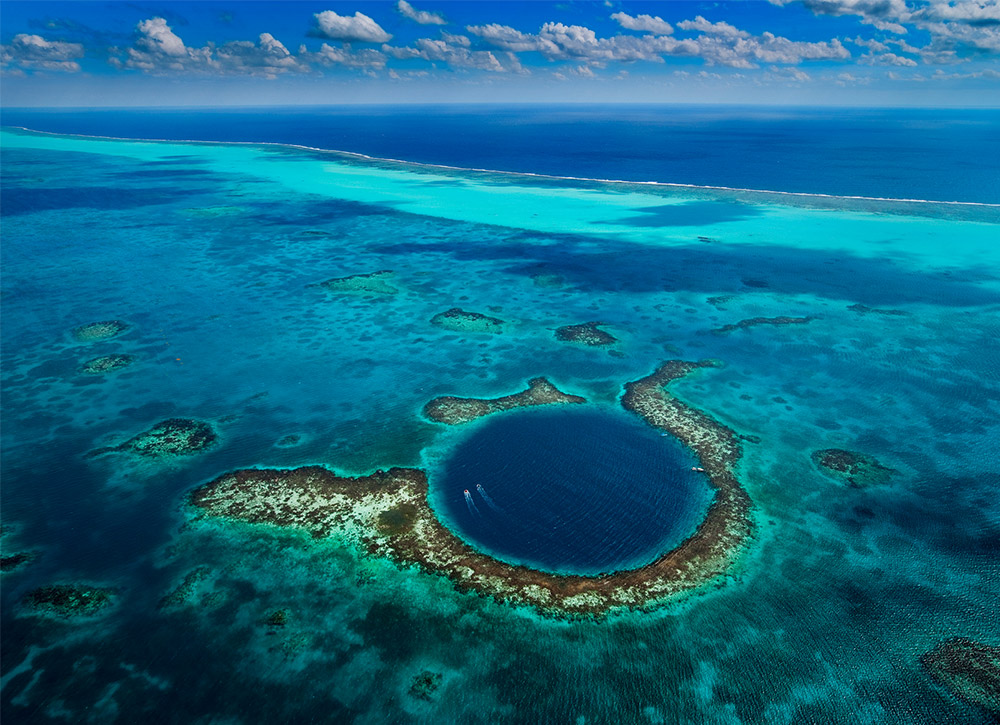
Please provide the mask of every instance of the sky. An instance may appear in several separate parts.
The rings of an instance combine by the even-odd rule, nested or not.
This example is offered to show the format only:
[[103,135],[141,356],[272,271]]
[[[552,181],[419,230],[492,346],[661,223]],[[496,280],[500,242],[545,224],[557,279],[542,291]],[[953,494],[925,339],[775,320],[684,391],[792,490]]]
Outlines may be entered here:
[[5,107],[340,105],[372,103],[725,103],[750,104],[957,107],[1000,107],[1000,0],[743,0],[732,2],[507,1],[403,0],[371,2],[204,0],[197,2],[61,2],[5,0],[0,4],[0,102]]

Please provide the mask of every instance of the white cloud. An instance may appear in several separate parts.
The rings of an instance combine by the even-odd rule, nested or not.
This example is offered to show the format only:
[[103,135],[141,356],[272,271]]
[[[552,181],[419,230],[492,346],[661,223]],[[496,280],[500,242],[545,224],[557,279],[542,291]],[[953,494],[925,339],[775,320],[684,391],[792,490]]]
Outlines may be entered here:
[[84,57],[84,49],[82,44],[46,40],[39,35],[19,34],[14,37],[9,45],[0,46],[0,68],[9,73],[21,74],[25,70],[34,70],[71,72],[79,72],[81,69],[77,59]]
[[658,35],[669,35],[673,33],[673,28],[668,23],[658,16],[652,16],[644,14],[633,17],[623,12],[611,14],[611,18],[624,28],[630,30],[649,32]]
[[308,67],[292,56],[282,43],[268,33],[262,33],[256,45],[249,41],[231,41],[216,49],[215,60],[221,72],[259,76],[273,78],[286,73],[307,71]]
[[340,40],[379,43],[387,43],[393,36],[383,30],[373,19],[357,11],[353,16],[342,16],[330,10],[314,14],[318,25],[315,32],[324,37]]
[[[860,17],[862,22],[873,26],[881,30],[905,35],[907,29],[899,22],[909,17],[910,13],[904,0],[801,0],[802,4],[815,14],[835,16],[856,15]],[[797,0],[769,0],[772,4],[783,6]]]
[[164,18],[156,17],[139,22],[137,28],[141,35],[135,45],[148,53],[178,58],[186,57],[188,53],[183,41],[172,30]]
[[765,79],[770,80],[801,82],[806,82],[812,80],[810,75],[801,69],[793,67],[785,67],[771,66],[765,75]]
[[133,47],[117,52],[125,57],[112,56],[108,61],[114,66],[121,69],[139,70],[150,74],[193,73],[224,75],[245,75],[273,78],[283,74],[307,72],[309,68],[302,59],[291,54],[281,42],[269,33],[261,33],[257,41],[231,41],[219,46],[209,43],[199,49],[187,46],[162,17],[142,21],[135,27],[139,35]]
[[884,65],[910,67],[914,67],[918,65],[916,61],[912,59],[892,53],[883,53],[879,54],[869,53],[859,57],[859,62],[870,65]]
[[323,43],[317,53],[307,53],[305,46],[300,46],[300,57],[327,66],[340,66],[351,68],[369,70],[379,70],[385,67],[387,60],[386,55],[378,50],[370,49],[353,50],[349,45],[339,48]]
[[536,51],[540,49],[537,36],[521,32],[512,27],[493,23],[480,26],[467,26],[465,30],[481,38],[486,42],[502,49],[514,52]]
[[456,35],[442,31],[441,35],[441,39],[448,44],[456,46],[469,47],[471,46],[471,42],[469,38],[463,35]]
[[420,24],[441,25],[447,24],[447,21],[439,14],[426,11],[417,11],[410,3],[405,0],[398,0],[397,9],[402,15]]
[[510,70],[519,72],[523,70],[516,56],[511,56],[513,60],[506,69],[491,51],[472,51],[467,47],[470,43],[465,36],[456,36],[445,33],[442,40],[423,38],[417,40],[414,47],[395,47],[383,44],[382,49],[386,54],[398,59],[421,59],[431,62],[442,62],[452,68],[470,69],[492,72],[502,72]]
[[686,31],[693,31],[730,38],[746,38],[751,36],[748,32],[740,30],[734,26],[723,21],[715,23],[711,23],[701,16],[697,16],[694,20],[683,21],[678,23],[677,27]]
[[665,56],[699,57],[712,65],[723,65],[741,68],[754,68],[760,63],[796,64],[806,60],[843,60],[851,56],[838,39],[827,42],[793,41],[768,32],[756,37],[725,23],[709,23],[702,18],[688,22],[692,28],[709,30],[694,38],[682,39],[655,35],[633,36],[618,35],[608,38],[598,38],[593,30],[580,26],[567,26],[560,23],[545,23],[537,34],[527,34],[506,25],[467,26],[468,32],[479,37],[485,42],[511,52],[537,51],[550,60],[584,61],[592,65],[613,62],[651,61],[663,62]]

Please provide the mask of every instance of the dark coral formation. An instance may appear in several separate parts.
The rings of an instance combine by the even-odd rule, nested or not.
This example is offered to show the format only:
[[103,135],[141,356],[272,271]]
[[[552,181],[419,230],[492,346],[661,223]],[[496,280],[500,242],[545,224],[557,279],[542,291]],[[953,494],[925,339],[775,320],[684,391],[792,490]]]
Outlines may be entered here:
[[115,337],[130,329],[128,324],[119,320],[111,320],[91,323],[75,328],[72,334],[77,341],[84,342],[90,342],[108,339]]
[[921,657],[921,663],[934,680],[965,701],[981,707],[1000,718],[1000,647],[988,645],[963,637],[957,637],[942,642]]
[[209,574],[211,570],[207,567],[203,566],[189,571],[177,587],[162,598],[158,604],[158,609],[165,610],[173,609],[190,603],[198,586]]
[[111,605],[116,594],[115,590],[111,589],[74,585],[59,584],[34,589],[25,596],[24,603],[35,612],[57,616],[61,618],[84,617],[96,615]]
[[677,437],[698,455],[715,495],[705,520],[688,540],[642,568],[598,576],[559,575],[504,563],[470,547],[442,524],[428,505],[426,473],[418,469],[395,468],[356,478],[340,476],[325,468],[312,466],[289,470],[248,469],[231,472],[191,492],[190,503],[207,515],[260,524],[300,527],[320,538],[338,533],[356,539],[372,555],[385,556],[404,566],[414,564],[427,571],[449,577],[457,588],[560,615],[600,615],[617,608],[645,609],[663,598],[698,587],[726,571],[751,532],[750,500],[733,473],[742,452],[738,435],[721,423],[673,398],[664,389],[670,382],[710,363],[671,361],[646,378],[627,385],[622,404],[654,426]]
[[722,306],[736,298],[736,295],[721,295],[707,298],[707,303],[721,310]]
[[264,622],[266,626],[278,628],[286,626],[288,622],[288,610],[280,609],[272,612],[265,618]]
[[191,455],[202,452],[213,445],[219,437],[207,422],[187,419],[173,418],[159,422],[150,429],[117,446],[96,449],[91,456],[114,452],[128,452],[147,457],[157,458],[171,456]]
[[135,360],[134,356],[126,354],[111,354],[92,359],[83,364],[80,371],[86,374],[103,374],[113,372],[130,366]]
[[301,436],[294,434],[289,434],[278,440],[275,444],[277,447],[286,448],[294,447],[300,444],[301,440]]
[[734,331],[762,325],[781,326],[809,323],[817,318],[811,316],[805,317],[798,317],[781,316],[772,318],[758,317],[746,319],[734,324],[727,324],[712,331],[717,334],[727,334]]
[[332,278],[316,285],[332,292],[379,295],[396,295],[399,290],[390,284],[389,280],[394,274],[392,270],[382,270],[371,273],[358,274],[337,278]]
[[8,572],[19,568],[34,559],[34,555],[29,552],[14,552],[16,553],[0,557],[0,572]]
[[409,692],[410,695],[419,699],[430,701],[434,693],[440,686],[442,679],[442,675],[428,670],[424,670],[414,677]]
[[874,457],[861,453],[840,449],[824,449],[815,451],[811,454],[811,458],[816,465],[833,477],[844,482],[853,487],[858,488],[887,483],[896,471],[883,465]]
[[850,306],[846,309],[862,314],[874,314],[886,316],[909,316],[906,311],[895,309],[872,308],[859,303]]
[[616,338],[599,327],[605,323],[597,322],[588,322],[580,324],[564,326],[556,329],[555,336],[559,341],[577,343],[592,346],[608,346],[618,342]]
[[462,398],[447,396],[436,398],[427,403],[424,409],[424,415],[434,421],[453,425],[468,422],[492,413],[530,406],[566,403],[585,403],[586,399],[579,396],[563,393],[544,377],[538,377],[529,381],[527,389],[519,393],[492,399]]
[[455,307],[434,316],[431,320],[433,324],[446,329],[458,332],[466,332],[500,334],[504,331],[503,327],[506,323],[501,319],[474,312],[465,311],[460,308]]

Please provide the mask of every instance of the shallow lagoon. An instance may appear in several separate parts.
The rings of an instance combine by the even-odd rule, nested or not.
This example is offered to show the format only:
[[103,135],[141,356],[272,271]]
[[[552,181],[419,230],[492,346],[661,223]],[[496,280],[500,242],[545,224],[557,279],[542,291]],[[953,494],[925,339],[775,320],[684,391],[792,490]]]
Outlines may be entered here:
[[[156,709],[166,721],[291,719],[554,722],[570,720],[645,722],[987,722],[988,715],[936,686],[920,665],[920,655],[951,636],[996,643],[1000,518],[995,496],[1000,442],[1000,257],[997,207],[860,202],[634,185],[611,185],[430,169],[278,147],[133,143],[3,132],[3,489],[4,552],[32,551],[37,558],[3,576],[3,715],[23,721],[141,716]],[[620,413],[621,384],[648,374],[665,358],[718,359],[725,365],[676,384],[677,395],[760,443],[747,443],[741,477],[755,504],[756,539],[719,585],[647,613],[568,623],[456,592],[447,581],[368,557],[348,540],[313,541],[301,533],[190,519],[184,496],[196,486],[236,467],[323,464],[351,474],[391,465],[439,467],[469,431],[431,423],[420,412],[439,395],[493,397],[510,394],[539,374],[586,398],[595,410]],[[122,442],[172,416],[208,421],[219,431],[219,444],[197,455],[165,462],[122,456],[85,458],[89,450]],[[101,617],[68,621],[35,616],[22,603],[30,589],[63,581],[115,588],[116,604]],[[897,473],[886,485],[856,490],[817,470],[810,453],[844,447],[872,455]],[[310,286],[329,278],[392,269],[395,295],[344,294]],[[430,324],[432,316],[457,306],[509,321],[502,334],[459,333]],[[600,319],[619,341],[612,351],[559,342],[555,328]],[[71,332],[81,325],[114,318],[130,326],[116,338],[80,343]],[[82,363],[112,353],[135,356],[129,367],[103,375],[82,374]],[[713,331],[745,319],[813,316],[807,324]],[[427,699],[412,693],[425,671],[441,677]]]

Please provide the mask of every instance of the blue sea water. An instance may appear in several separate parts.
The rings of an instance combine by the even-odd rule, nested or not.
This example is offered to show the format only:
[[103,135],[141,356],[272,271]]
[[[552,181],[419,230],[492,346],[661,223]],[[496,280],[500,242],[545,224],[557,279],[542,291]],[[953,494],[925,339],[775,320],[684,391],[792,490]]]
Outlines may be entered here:
[[[576,113],[541,135],[544,114],[454,112],[439,119],[386,111],[255,115],[4,112],[4,123],[63,132],[252,141],[283,141],[457,166],[856,196],[957,200],[981,204],[908,203],[546,178],[437,168],[280,146],[106,140],[2,130],[2,283],[2,552],[31,551],[37,558],[2,576],[0,717],[11,722],[373,722],[986,723],[993,716],[936,684],[920,665],[920,654],[956,635],[998,646],[1000,504],[1000,260],[995,115],[961,112],[854,113],[838,120],[825,111],[717,122]],[[195,518],[184,502],[191,489],[237,467],[323,464],[348,475],[396,465],[425,467],[442,520],[464,533],[448,469],[504,457],[495,447],[480,458],[463,446],[496,428],[517,440],[558,409],[506,413],[468,426],[435,425],[420,412],[436,396],[495,397],[517,392],[539,374],[589,402],[572,410],[612,443],[641,440],[651,468],[691,469],[687,456],[620,408],[621,387],[671,358],[716,359],[722,364],[674,384],[676,395],[749,438],[738,474],[753,501],[754,537],[733,569],[696,594],[647,611],[571,623],[457,591],[447,580],[371,557],[348,538],[314,540],[305,533]],[[166,461],[87,453],[125,440],[170,416],[209,420],[221,441],[203,454]],[[116,605],[101,618],[62,620],[34,615],[23,599],[34,587],[72,582],[116,588]],[[809,453],[834,446],[865,452],[895,470],[889,484],[856,489],[817,470]],[[393,296],[335,294],[314,283],[375,270],[392,270]],[[461,333],[434,326],[433,315],[456,306],[505,319],[503,334]],[[599,319],[619,341],[611,350],[560,343],[555,328]],[[529,464],[515,480],[497,479],[491,465],[472,475],[505,511],[538,472]],[[70,335],[77,325],[111,318],[131,325],[117,338],[83,344]],[[80,373],[83,362],[111,352],[135,355],[133,366],[104,376]],[[619,496],[595,499],[605,522],[634,522]],[[745,319],[813,317],[807,324],[718,330]],[[186,604],[162,609],[158,603],[196,571]],[[755,164],[749,127],[782,164]],[[568,504],[561,484],[534,507],[542,512]],[[632,539],[634,557],[652,539],[629,529],[608,546]],[[440,678],[425,699],[412,689],[427,671]],[[552,457],[571,455],[574,427]],[[642,466],[619,469],[645,486]],[[278,609],[288,612],[284,627],[266,623]],[[406,133],[435,125],[449,134]]]
[[96,109],[86,111],[3,109],[3,124],[47,131],[123,137],[283,143],[355,152],[376,157],[455,166],[587,178],[659,182],[838,195],[1000,203],[1000,180],[995,170],[1000,153],[1000,110],[721,107],[717,106],[550,106],[494,107],[458,106],[384,106],[307,108],[150,110]]

